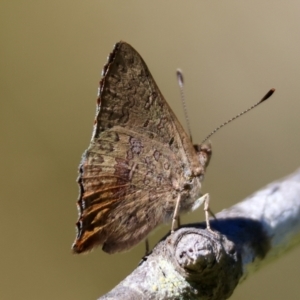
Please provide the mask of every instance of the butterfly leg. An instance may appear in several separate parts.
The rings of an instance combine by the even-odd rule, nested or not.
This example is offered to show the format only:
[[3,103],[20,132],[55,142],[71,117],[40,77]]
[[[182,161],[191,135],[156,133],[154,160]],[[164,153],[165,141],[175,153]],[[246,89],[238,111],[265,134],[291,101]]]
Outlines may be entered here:
[[211,227],[210,226],[209,217],[211,216],[216,219],[216,217],[212,211],[209,206],[210,197],[208,193],[206,194],[201,197],[204,200],[202,200],[204,204],[205,217],[206,221],[206,225],[208,230],[212,231]]
[[177,198],[176,205],[174,210],[173,219],[172,217],[171,233],[173,233],[174,232],[176,220],[178,220],[179,216],[178,217],[179,208],[181,197],[180,193],[179,193]]

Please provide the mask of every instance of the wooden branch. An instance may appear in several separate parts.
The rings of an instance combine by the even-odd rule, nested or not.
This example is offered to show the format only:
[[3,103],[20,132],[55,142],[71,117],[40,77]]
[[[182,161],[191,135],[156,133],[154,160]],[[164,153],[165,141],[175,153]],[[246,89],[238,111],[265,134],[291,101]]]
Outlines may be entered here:
[[138,267],[111,291],[97,300],[128,299],[204,299],[216,300],[228,299],[238,284],[253,272],[281,255],[300,242],[300,168],[297,172],[277,182],[270,184],[263,189],[236,205],[217,214],[217,219],[210,222],[214,232],[206,231],[204,223],[186,225],[177,230],[174,234],[167,236],[156,245],[151,254],[143,258]]

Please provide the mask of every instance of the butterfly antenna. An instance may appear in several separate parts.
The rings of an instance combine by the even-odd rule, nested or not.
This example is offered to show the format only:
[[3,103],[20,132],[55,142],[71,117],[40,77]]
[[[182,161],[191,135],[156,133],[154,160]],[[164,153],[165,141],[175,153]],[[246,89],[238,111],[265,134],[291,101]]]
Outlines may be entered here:
[[191,142],[192,140],[192,136],[191,131],[190,124],[188,116],[186,104],[184,92],[184,83],[183,74],[181,70],[179,69],[177,69],[176,72],[178,83],[180,90],[181,101],[182,103],[185,116],[188,133],[190,137]]
[[201,144],[205,143],[209,138],[223,127],[233,121],[251,110],[256,107],[263,102],[272,96],[272,95],[275,91],[274,87],[267,92],[267,93],[261,100],[244,111],[240,113],[234,117],[225,122],[212,131],[202,142]]

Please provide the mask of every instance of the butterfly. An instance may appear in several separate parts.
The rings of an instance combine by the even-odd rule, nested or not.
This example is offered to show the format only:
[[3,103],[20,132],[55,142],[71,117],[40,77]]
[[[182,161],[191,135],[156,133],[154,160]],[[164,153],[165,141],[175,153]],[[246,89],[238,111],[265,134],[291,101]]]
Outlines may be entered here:
[[113,253],[128,250],[146,237],[150,231],[160,224],[171,221],[177,204],[178,214],[193,210],[202,204],[201,184],[212,153],[210,145],[193,145],[190,138],[185,131],[161,93],[143,59],[133,47],[124,42],[119,42],[115,46],[103,70],[99,89],[95,121],[90,145],[84,153],[80,164],[78,181],[80,188],[80,194],[77,203],[79,218],[76,224],[77,228],[77,235],[72,247],[74,253],[82,253],[101,245],[103,250],[108,253]]

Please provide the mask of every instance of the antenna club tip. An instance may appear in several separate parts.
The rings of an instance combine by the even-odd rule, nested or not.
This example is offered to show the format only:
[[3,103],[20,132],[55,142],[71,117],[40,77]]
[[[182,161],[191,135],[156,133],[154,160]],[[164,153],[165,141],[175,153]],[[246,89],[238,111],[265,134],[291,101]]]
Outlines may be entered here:
[[273,89],[270,89],[266,95],[261,99],[260,103],[266,100],[272,96],[275,91],[275,88],[271,88]]
[[181,69],[177,69],[176,72],[178,82],[180,86],[183,86],[184,81],[183,76],[182,70]]

